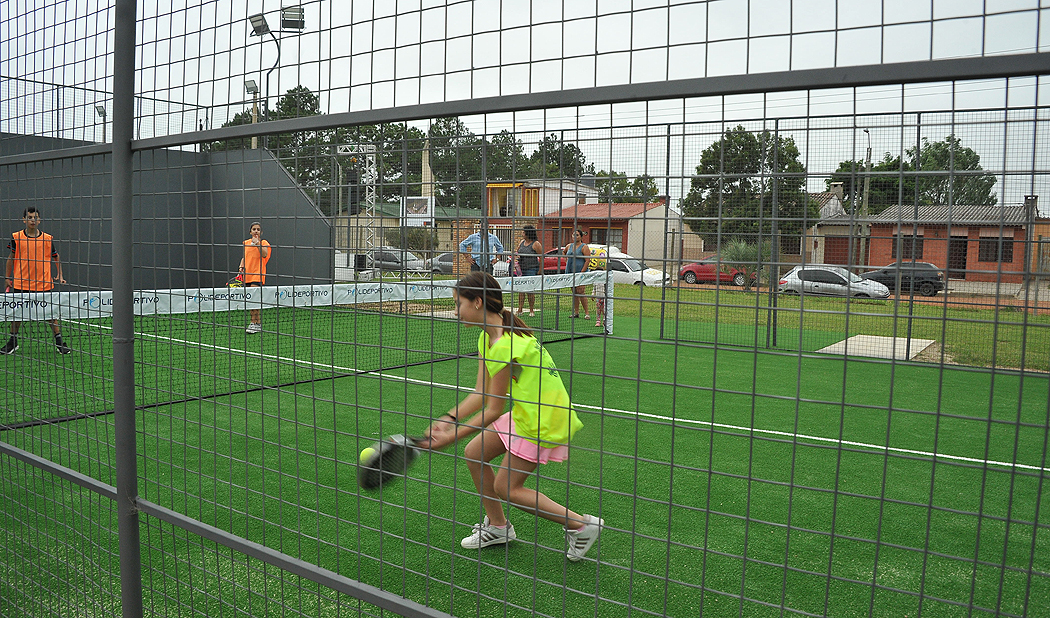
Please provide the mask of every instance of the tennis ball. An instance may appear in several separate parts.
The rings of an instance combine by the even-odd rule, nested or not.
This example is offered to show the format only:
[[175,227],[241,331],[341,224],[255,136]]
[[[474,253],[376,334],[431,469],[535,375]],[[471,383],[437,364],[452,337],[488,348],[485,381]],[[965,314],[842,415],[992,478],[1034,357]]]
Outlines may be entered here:
[[376,451],[373,447],[367,447],[361,451],[359,461],[363,463],[373,456],[375,455]]

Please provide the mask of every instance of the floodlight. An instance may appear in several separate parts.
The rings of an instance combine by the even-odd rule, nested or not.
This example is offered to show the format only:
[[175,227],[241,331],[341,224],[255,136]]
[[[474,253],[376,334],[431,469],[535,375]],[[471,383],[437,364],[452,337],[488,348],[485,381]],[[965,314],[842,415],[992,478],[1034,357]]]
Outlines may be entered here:
[[261,14],[252,15],[248,18],[253,29],[253,35],[258,36],[262,36],[270,33],[270,29],[264,15],[260,13]]
[[96,104],[95,107],[97,113],[101,118],[105,119],[107,114],[105,106],[100,104]]
[[299,6],[282,8],[281,13],[281,26],[282,30],[286,29],[293,30],[303,30],[305,27],[305,13],[303,7]]
[[255,95],[259,93],[259,87],[254,79],[247,79],[244,83],[246,90],[249,94]]

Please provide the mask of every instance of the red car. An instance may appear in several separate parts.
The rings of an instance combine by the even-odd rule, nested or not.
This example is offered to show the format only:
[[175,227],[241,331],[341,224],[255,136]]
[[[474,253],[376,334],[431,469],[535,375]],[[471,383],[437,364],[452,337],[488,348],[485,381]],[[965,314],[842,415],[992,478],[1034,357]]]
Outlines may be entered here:
[[732,267],[728,268],[728,273],[719,268],[726,263],[719,263],[718,256],[713,256],[700,261],[684,265],[679,272],[678,279],[690,284],[701,283],[718,283],[729,282],[737,286],[744,286],[746,279],[746,274]]
[[543,274],[550,274],[563,273],[565,269],[567,260],[566,256],[562,252],[562,247],[557,247],[546,252],[543,257]]

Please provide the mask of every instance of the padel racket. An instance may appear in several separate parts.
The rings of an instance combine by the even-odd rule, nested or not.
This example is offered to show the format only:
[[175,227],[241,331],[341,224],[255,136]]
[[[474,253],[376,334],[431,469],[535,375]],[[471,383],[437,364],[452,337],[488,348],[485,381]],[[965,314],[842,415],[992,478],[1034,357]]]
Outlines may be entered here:
[[240,287],[244,287],[243,273],[238,275],[230,279],[227,283],[227,287],[233,288]]
[[393,479],[403,477],[411,463],[418,457],[420,450],[415,444],[423,438],[408,437],[398,434],[389,437],[372,445],[373,453],[365,459],[359,462],[358,477],[358,485],[364,489],[376,489]]

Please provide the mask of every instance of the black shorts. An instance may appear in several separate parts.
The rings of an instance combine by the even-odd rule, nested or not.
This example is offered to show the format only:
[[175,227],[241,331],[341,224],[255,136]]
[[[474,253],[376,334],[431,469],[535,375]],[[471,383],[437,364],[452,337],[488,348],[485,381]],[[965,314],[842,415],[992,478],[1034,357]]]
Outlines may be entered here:
[[244,283],[245,287],[262,287],[262,284],[259,282],[251,282],[247,283]]

